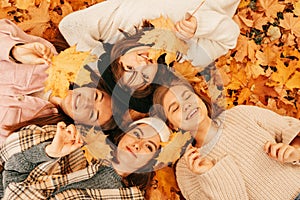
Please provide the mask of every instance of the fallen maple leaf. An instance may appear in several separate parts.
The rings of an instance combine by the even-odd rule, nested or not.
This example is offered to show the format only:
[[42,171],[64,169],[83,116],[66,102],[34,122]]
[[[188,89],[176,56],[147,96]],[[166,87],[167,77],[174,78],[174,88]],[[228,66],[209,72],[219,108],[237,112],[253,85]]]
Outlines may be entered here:
[[46,81],[45,86],[45,92],[52,90],[52,95],[57,96],[63,98],[66,96],[69,89],[69,84],[72,82],[77,83],[78,81],[79,86],[86,83],[91,82],[91,79],[86,69],[84,69],[84,65],[92,61],[96,58],[88,52],[80,52],[76,51],[76,46],[73,46],[61,52],[57,55],[52,57],[52,65],[48,68],[47,72],[49,75]]
[[293,13],[285,13],[284,15],[284,19],[282,20],[280,20],[280,26],[286,29],[287,30],[291,30],[291,33],[298,37],[300,37],[300,26],[299,19],[298,17],[294,17]]
[[49,8],[50,3],[45,0],[43,0],[39,6],[37,7],[33,5],[33,6],[28,7],[27,12],[28,10],[28,16],[31,18],[17,25],[26,32],[30,34],[42,37],[45,30],[50,27],[50,23]]
[[111,153],[112,149],[110,145],[107,142],[107,135],[105,135],[100,131],[95,131],[94,127],[90,129],[83,138],[84,142],[87,143],[84,147],[85,153],[85,155],[88,161],[90,161],[94,158],[95,159],[108,159],[108,160],[112,159],[112,155]]
[[19,9],[27,9],[31,6],[34,6],[35,4],[35,0],[15,0],[15,6]]
[[285,6],[286,5],[282,4],[277,0],[260,0],[258,1],[265,12],[266,16],[269,17],[276,18],[278,12],[282,12],[284,10]]
[[298,71],[296,71],[294,75],[288,80],[287,79],[286,87],[290,90],[296,89],[300,89],[300,72]]
[[9,0],[1,0],[0,3],[0,8],[4,8],[12,6],[11,5],[11,3],[9,3]]
[[192,137],[190,133],[191,132],[186,132],[182,133],[180,130],[178,133],[177,131],[171,140],[166,144],[162,145],[163,146],[162,150],[159,155],[156,159],[159,163],[163,163],[168,164],[175,162],[176,160],[180,158],[180,157],[184,151],[184,147],[190,142],[191,142]]

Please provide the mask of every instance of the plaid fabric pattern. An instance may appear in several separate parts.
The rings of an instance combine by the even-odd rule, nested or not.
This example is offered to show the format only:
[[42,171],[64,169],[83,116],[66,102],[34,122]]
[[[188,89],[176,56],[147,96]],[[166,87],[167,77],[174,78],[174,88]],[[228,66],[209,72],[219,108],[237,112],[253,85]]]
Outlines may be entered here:
[[[5,191],[3,199],[83,199],[144,199],[142,192],[138,189],[134,187],[129,188],[111,189],[75,189],[67,190],[53,196],[53,193],[63,186],[73,183],[88,179],[95,175],[100,167],[104,165],[109,166],[110,162],[106,160],[99,160],[93,164],[87,165],[87,162],[81,149],[79,149],[70,154],[52,161],[45,162],[36,167],[23,182],[17,183],[10,183]],[[39,127],[34,125],[30,125],[18,132],[12,134],[0,148],[0,159],[2,166],[13,154],[24,151],[35,145],[39,144],[53,138],[56,132],[56,125],[48,125],[43,127]],[[83,131],[82,127],[78,127],[80,131]]]

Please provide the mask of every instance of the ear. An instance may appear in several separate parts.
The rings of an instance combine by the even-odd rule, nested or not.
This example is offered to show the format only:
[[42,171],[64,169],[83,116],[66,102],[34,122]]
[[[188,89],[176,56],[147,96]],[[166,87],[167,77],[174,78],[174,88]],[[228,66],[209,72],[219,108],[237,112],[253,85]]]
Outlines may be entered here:
[[179,131],[179,127],[175,126],[167,121],[166,123],[168,126],[169,127],[174,131]]

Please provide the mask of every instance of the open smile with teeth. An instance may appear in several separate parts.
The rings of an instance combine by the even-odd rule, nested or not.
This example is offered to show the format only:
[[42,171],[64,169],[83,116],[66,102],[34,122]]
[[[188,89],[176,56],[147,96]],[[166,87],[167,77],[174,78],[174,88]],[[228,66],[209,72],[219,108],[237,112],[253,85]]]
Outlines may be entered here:
[[188,115],[187,114],[186,120],[188,120],[195,116],[196,116],[197,112],[198,114],[199,108],[195,108],[193,109],[192,109]]

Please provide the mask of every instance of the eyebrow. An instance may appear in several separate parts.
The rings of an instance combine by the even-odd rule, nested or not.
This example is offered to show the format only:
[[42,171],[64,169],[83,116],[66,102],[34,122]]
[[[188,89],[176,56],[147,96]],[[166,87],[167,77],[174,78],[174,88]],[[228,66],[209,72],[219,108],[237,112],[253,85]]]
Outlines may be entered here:
[[[151,140],[147,141],[154,145],[156,150],[158,149],[158,146]],[[143,131],[139,128],[137,128],[143,136],[144,136],[144,135]]]

